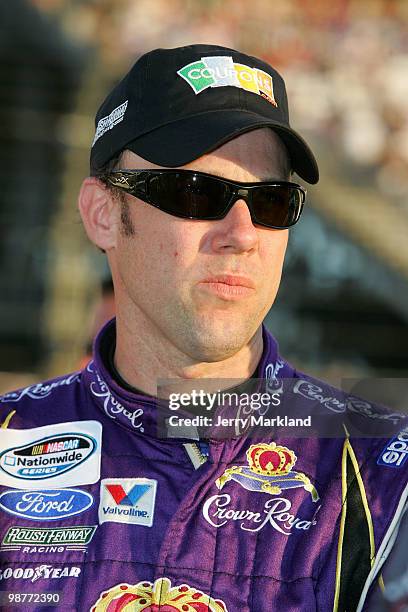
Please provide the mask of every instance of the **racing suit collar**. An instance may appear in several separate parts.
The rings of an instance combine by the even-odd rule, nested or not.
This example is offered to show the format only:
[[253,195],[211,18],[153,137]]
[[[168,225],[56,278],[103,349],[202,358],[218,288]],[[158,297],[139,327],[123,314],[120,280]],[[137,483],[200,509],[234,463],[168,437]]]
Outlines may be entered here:
[[[105,362],[103,346],[106,342],[109,335],[114,342],[116,319],[111,319],[99,332],[95,340],[93,350],[93,359],[84,370],[85,381],[93,401],[104,413],[119,424],[138,434],[146,434],[154,437],[158,437],[157,418],[158,398],[133,391],[120,385],[113,377]],[[280,358],[278,352],[278,345],[275,339],[265,326],[262,326],[263,336],[263,352],[257,368],[257,378],[267,378],[273,385],[276,378],[293,377],[294,372],[290,365]]]

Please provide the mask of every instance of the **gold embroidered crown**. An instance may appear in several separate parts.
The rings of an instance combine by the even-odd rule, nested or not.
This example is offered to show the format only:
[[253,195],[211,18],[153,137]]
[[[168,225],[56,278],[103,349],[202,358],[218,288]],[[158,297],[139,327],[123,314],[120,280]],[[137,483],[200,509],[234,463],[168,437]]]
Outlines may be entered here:
[[279,446],[274,442],[269,444],[263,443],[251,445],[246,454],[249,466],[254,473],[272,476],[287,475],[292,469],[296,462],[297,458],[294,452],[283,446]]

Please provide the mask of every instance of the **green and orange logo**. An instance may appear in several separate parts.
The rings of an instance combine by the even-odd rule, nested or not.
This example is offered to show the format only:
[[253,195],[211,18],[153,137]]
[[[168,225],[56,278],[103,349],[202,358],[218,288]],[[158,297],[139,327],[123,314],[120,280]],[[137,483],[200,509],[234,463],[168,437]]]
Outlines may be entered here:
[[195,94],[199,94],[206,89],[225,86],[231,86],[243,89],[261,96],[275,106],[277,106],[274,96],[272,76],[262,70],[238,63],[234,63],[232,57],[226,56],[213,56],[211,57],[204,57],[183,67],[176,72],[192,87]]

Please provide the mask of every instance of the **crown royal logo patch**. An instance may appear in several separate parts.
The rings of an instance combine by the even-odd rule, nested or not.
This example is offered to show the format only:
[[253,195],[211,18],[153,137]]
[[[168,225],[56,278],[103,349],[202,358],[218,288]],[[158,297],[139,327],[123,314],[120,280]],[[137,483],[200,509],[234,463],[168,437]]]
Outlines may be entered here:
[[231,86],[243,89],[261,96],[276,107],[277,105],[274,95],[272,76],[262,70],[238,63],[233,62],[232,57],[226,56],[212,56],[210,57],[204,57],[181,68],[177,73],[180,76],[190,85],[196,95],[208,88],[212,88],[226,86]]
[[117,585],[102,593],[95,605],[91,608],[90,612],[106,612],[110,611],[120,612],[125,610],[153,612],[161,610],[169,612],[195,611],[200,612],[228,612],[225,603],[221,600],[216,600],[200,591],[185,584],[172,587],[170,580],[166,577],[155,580],[154,584],[145,580],[134,585],[125,583]]
[[233,480],[248,490],[275,495],[280,495],[283,490],[302,487],[311,494],[313,502],[318,501],[319,497],[316,489],[307,476],[301,472],[297,472],[292,469],[297,461],[294,451],[273,442],[269,444],[263,443],[251,445],[246,453],[249,466],[235,466],[226,469],[222,476],[216,480],[216,486],[221,490],[228,481]]

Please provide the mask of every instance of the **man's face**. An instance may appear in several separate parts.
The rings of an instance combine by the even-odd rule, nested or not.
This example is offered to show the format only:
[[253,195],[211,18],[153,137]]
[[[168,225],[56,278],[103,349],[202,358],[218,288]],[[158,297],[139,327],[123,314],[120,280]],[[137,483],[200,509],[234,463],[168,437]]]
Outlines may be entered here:
[[[132,329],[135,323],[143,323],[143,331],[158,342],[170,343],[196,362],[209,362],[220,361],[233,355],[249,342],[254,335],[274,301],[279,286],[289,230],[275,230],[253,225],[247,204],[242,200],[237,201],[223,219],[214,221],[187,220],[172,216],[132,196],[126,195],[132,232],[124,231],[123,224],[118,226],[115,248],[108,251],[114,283],[118,316]],[[181,168],[201,171],[236,181],[247,182],[288,179],[288,162],[285,149],[276,135],[269,129],[258,129],[235,138],[211,153],[203,156]],[[159,168],[127,150],[122,157],[120,167],[130,169]]]

